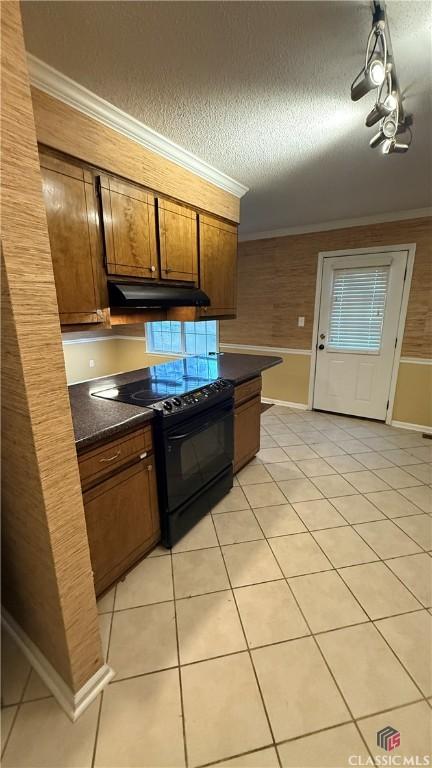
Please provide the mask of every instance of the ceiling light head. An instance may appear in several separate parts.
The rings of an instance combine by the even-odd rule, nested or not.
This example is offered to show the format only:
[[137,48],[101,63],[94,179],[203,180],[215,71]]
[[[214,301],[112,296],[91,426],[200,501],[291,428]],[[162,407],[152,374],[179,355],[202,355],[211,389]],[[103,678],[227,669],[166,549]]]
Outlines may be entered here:
[[393,139],[396,135],[398,127],[398,120],[397,113],[394,111],[386,117],[383,121],[382,127],[382,131],[386,139]]
[[396,110],[382,120],[379,132],[370,140],[370,147],[374,148],[387,141],[394,141],[398,127],[398,121],[397,112]]
[[372,126],[385,117],[395,111],[398,105],[397,99],[394,94],[388,94],[388,95],[383,102],[378,101],[375,106],[367,116],[365,123],[368,128]]
[[364,70],[361,79],[356,84],[351,87],[351,98],[353,101],[357,101],[370,91],[381,86],[385,79],[386,71],[384,62],[379,58],[374,58]]
[[382,149],[383,154],[399,153],[403,153],[407,152],[409,148],[409,144],[402,142],[398,142],[394,139],[386,139],[383,144]]
[[379,132],[373,136],[369,143],[370,148],[375,148],[377,147],[386,140],[386,138],[383,133],[382,128],[381,128]]

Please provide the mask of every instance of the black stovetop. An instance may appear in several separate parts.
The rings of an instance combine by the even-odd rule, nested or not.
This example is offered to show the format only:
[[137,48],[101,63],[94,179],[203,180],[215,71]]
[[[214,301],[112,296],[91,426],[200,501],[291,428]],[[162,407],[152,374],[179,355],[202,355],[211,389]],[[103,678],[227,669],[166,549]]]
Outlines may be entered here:
[[147,407],[157,402],[174,397],[180,397],[193,391],[206,386],[218,379],[218,363],[216,359],[204,358],[188,358],[150,367],[147,378],[116,387],[92,392],[93,396],[119,401],[138,406]]

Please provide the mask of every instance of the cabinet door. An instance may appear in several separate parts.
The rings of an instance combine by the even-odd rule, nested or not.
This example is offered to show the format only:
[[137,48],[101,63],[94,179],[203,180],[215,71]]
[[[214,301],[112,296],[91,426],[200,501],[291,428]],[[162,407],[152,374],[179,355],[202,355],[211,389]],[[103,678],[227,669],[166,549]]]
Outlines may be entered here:
[[99,179],[103,216],[106,258],[106,269],[108,274],[154,279],[159,278],[156,240],[155,201],[152,194],[133,184],[102,175]]
[[235,409],[234,418],[234,472],[236,472],[248,462],[259,451],[260,443],[260,423],[261,403],[260,396],[257,396]]
[[237,229],[234,225],[230,225],[208,216],[200,215],[200,287],[209,296],[211,305],[202,309],[202,316],[232,316],[236,314],[237,288]]
[[161,267],[161,275],[162,279],[196,282],[198,277],[197,241],[198,237],[196,212],[175,203],[162,199],[158,199],[158,209]]
[[95,323],[104,321],[102,306],[107,307],[107,302],[103,300],[101,281],[103,276],[102,253],[98,230],[98,215],[93,180],[90,172],[78,166],[42,153],[40,159],[43,189],[60,320],[61,324]]
[[159,521],[155,472],[153,458],[149,458],[121,471],[85,492],[83,496],[91,560],[93,569],[96,593],[98,594],[126,571],[159,537]]

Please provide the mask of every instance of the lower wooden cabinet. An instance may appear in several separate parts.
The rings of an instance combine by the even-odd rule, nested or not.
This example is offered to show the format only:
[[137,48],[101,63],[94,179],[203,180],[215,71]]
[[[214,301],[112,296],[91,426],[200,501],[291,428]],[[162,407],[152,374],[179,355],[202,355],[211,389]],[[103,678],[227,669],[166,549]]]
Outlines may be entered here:
[[135,562],[153,546],[160,539],[160,530],[155,465],[153,456],[148,456],[114,472],[83,492],[83,497],[89,544],[96,594],[100,594],[125,572]]
[[238,471],[254,457],[260,448],[261,383],[261,376],[236,387],[235,392],[234,435],[234,472]]

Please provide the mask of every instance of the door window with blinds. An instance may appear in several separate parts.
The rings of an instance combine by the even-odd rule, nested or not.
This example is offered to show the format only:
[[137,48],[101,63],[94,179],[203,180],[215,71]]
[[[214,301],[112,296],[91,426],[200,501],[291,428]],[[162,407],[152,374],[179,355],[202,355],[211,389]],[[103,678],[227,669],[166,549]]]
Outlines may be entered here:
[[335,351],[354,352],[366,354],[379,354],[381,347],[384,317],[388,290],[390,266],[385,265],[376,267],[363,267],[347,269],[334,269],[333,278],[327,346],[328,351]]

